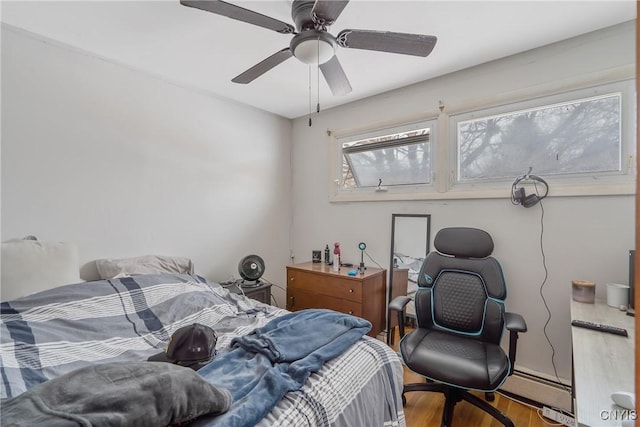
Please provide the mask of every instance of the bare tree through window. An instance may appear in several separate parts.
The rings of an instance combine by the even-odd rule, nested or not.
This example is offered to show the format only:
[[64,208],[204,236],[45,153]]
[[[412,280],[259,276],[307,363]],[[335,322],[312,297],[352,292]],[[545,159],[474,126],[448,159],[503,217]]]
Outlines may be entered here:
[[402,132],[370,138],[345,143],[342,145],[343,159],[342,188],[372,187],[382,185],[428,184],[431,180],[430,135],[430,128],[425,128],[406,132]]
[[598,172],[616,172],[621,170],[621,93],[612,94],[488,117],[458,122],[458,180],[463,181],[501,178],[519,175],[531,168],[538,174],[572,174]]

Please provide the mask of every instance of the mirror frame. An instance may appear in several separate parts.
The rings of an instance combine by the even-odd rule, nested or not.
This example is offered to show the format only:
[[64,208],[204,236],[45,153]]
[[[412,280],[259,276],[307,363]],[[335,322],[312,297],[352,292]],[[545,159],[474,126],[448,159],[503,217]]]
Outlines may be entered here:
[[387,297],[387,305],[386,328],[387,334],[386,338],[387,344],[391,344],[390,318],[391,314],[388,307],[392,299],[393,291],[393,281],[395,244],[396,220],[398,218],[422,218],[426,219],[425,251],[424,256],[426,257],[430,250],[430,236],[431,214],[392,214],[391,229],[391,243],[389,267],[388,294]]

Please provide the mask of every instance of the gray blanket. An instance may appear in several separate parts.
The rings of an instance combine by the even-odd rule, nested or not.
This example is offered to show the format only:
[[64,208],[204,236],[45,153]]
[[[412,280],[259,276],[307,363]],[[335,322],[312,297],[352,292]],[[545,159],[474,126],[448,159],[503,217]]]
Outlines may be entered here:
[[14,426],[33,427],[37,426],[58,427],[85,426],[160,426],[175,425],[192,420],[202,415],[221,413],[229,409],[233,398],[228,391],[211,385],[191,369],[167,363],[131,362],[101,364],[82,368],[41,384],[18,396],[2,401],[0,424],[5,427]]

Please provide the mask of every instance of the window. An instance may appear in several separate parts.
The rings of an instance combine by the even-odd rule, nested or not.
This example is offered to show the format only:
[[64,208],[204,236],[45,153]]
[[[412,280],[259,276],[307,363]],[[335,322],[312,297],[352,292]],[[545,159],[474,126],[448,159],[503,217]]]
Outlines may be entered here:
[[377,189],[411,185],[429,185],[432,180],[432,166],[431,143],[434,123],[420,122],[372,132],[336,138],[336,142],[339,146],[341,157],[341,175],[339,181],[340,190]]
[[344,165],[343,181],[345,187],[369,187],[381,185],[429,184],[431,171],[430,162],[429,127],[408,132],[404,132],[351,142],[343,143]]
[[550,184],[550,196],[634,194],[635,190],[635,128],[636,124],[635,97],[635,79],[606,83],[582,82],[585,88],[563,92],[557,86],[555,93],[542,96],[533,89],[519,99],[479,109],[465,108],[465,105],[448,106],[428,120],[374,130],[346,133],[332,136],[331,201],[384,200],[418,200],[510,197],[511,185],[516,178],[530,172],[545,179]]
[[473,180],[507,178],[519,175],[531,168],[536,174],[553,175],[608,172],[621,172],[621,92],[610,94],[480,118],[462,121],[457,123],[458,181],[463,182]]

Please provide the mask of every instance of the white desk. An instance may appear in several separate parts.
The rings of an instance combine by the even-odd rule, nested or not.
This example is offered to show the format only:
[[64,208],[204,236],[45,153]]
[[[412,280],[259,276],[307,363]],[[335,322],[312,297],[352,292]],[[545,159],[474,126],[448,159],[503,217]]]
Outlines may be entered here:
[[579,426],[599,427],[621,425],[622,412],[617,412],[618,420],[608,419],[615,409],[623,410],[613,405],[610,396],[613,391],[634,391],[634,366],[635,362],[634,345],[634,318],[617,309],[607,306],[605,302],[597,300],[595,304],[581,303],[571,300],[571,320],[577,319],[619,327],[627,329],[629,337],[620,336],[572,326],[573,372],[573,391],[575,399],[574,411]]

